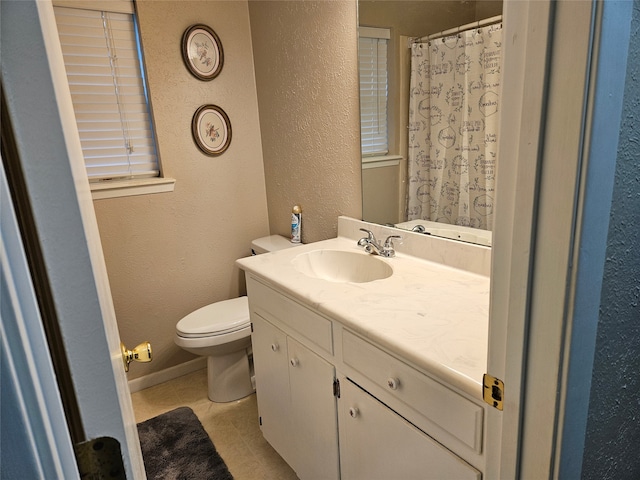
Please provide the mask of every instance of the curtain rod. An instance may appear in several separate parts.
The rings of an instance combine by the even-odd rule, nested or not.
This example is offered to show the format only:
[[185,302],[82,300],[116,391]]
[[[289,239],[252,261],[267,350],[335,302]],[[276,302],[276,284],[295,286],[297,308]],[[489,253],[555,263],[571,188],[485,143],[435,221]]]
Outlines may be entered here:
[[488,18],[457,27],[421,37],[409,38],[409,46],[416,43],[420,43],[425,41],[429,41],[454,34],[471,29],[478,28],[502,22],[502,15],[492,17]]

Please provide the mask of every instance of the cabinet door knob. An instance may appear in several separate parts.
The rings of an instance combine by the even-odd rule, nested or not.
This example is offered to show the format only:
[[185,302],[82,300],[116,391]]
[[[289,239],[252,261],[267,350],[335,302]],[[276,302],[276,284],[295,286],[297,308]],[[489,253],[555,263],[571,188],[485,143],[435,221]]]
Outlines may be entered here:
[[273,343],[271,346],[271,348],[273,352],[277,352],[279,349],[279,345],[277,343]]
[[299,364],[299,360],[296,358],[291,358],[290,361],[291,366],[293,367],[297,367]]
[[389,379],[388,377],[387,383],[388,387],[393,390],[397,390],[398,387],[400,382],[399,381],[398,379],[391,377]]
[[352,418],[356,418],[359,414],[359,409],[356,407],[353,407],[349,408],[349,414]]

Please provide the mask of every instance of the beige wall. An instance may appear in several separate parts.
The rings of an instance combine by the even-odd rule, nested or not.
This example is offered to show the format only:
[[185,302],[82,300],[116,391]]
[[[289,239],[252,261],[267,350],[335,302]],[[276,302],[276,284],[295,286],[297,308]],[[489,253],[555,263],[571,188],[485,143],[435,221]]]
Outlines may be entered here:
[[476,19],[479,20],[499,15],[502,15],[503,7],[503,0],[477,0],[476,3]]
[[[248,6],[245,1],[165,1],[137,0],[138,12],[160,155],[165,174],[177,180],[174,192],[94,201],[121,337],[129,348],[144,340],[151,341],[155,358],[151,364],[133,364],[128,377],[132,379],[195,358],[173,344],[175,323],[186,314],[208,303],[237,296],[244,291],[244,281],[234,263],[235,259],[249,254],[251,239],[269,234],[258,111],[251,45]],[[215,30],[224,48],[224,65],[219,76],[210,82],[199,81],[188,72],[182,61],[180,46],[182,33],[193,23],[205,23]],[[191,135],[191,119],[197,107],[208,103],[219,105],[226,111],[232,123],[232,141],[228,150],[220,157],[207,157],[196,148]]]
[[[303,208],[303,242],[309,242],[336,236],[338,215],[361,216],[356,25],[356,2],[351,0],[326,2],[170,1],[138,0],[137,7],[159,148],[164,174],[177,180],[175,192],[94,201],[103,244],[121,338],[130,348],[142,340],[151,340],[155,357],[152,363],[131,365],[130,380],[196,358],[173,345],[174,326],[180,318],[203,305],[244,293],[244,280],[233,261],[249,254],[250,240],[271,233],[290,235],[290,208],[298,202]],[[200,82],[184,68],[179,45],[183,31],[194,23],[204,23],[214,29],[223,43],[225,61],[220,75],[211,82]],[[221,157],[207,157],[196,148],[189,131],[194,110],[207,102],[221,106],[231,118],[233,138],[229,148]]]
[[363,195],[363,219],[369,222],[383,224],[394,224],[402,221],[398,218],[400,207],[400,196],[398,190],[398,186],[402,183],[399,177],[400,171],[400,166],[389,166],[369,168],[363,168],[362,173]]
[[395,34],[416,37],[424,36],[466,24],[478,20],[502,14],[502,0],[455,1],[447,0],[359,0],[359,19],[360,25],[367,26],[392,28],[396,30]]
[[359,97],[356,36],[357,6],[355,0],[313,1],[286,1],[250,1],[251,30],[255,60],[270,228],[272,233],[289,235],[291,207],[299,203],[303,208],[302,239],[307,243],[336,236],[337,216],[344,215],[361,218],[361,188],[359,126]]

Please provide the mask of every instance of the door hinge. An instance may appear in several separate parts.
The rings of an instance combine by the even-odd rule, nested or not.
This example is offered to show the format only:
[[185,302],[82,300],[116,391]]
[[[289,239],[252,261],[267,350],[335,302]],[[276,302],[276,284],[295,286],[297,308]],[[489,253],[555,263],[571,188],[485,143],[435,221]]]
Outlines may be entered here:
[[259,416],[259,425],[262,426],[262,418],[263,417]]
[[91,440],[74,444],[74,450],[81,479],[89,478],[93,479],[106,478],[117,480],[126,480],[126,474],[122,456],[120,443],[116,439],[109,437],[102,437]]
[[485,373],[483,377],[483,398],[486,403],[501,411],[503,410],[504,392],[504,382],[501,380]]
[[338,379],[335,379],[333,382],[333,395],[338,398],[340,398],[340,383]]
[[255,332],[254,331],[254,327],[253,322],[250,323],[251,329],[251,333]]

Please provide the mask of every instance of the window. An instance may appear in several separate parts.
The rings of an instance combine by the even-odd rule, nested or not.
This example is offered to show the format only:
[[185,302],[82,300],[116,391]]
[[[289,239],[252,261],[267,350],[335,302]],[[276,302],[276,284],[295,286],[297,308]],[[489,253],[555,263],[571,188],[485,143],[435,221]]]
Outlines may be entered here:
[[387,51],[390,34],[389,29],[359,27],[359,62],[361,117],[361,147],[363,156],[387,155],[388,151],[387,108],[388,81],[387,64]]
[[[90,182],[99,182],[115,179],[126,180],[159,176],[160,172],[144,77],[132,2],[117,2],[130,11],[128,13],[56,6],[54,10],[86,167]],[[103,8],[106,2],[90,2],[93,8]]]

